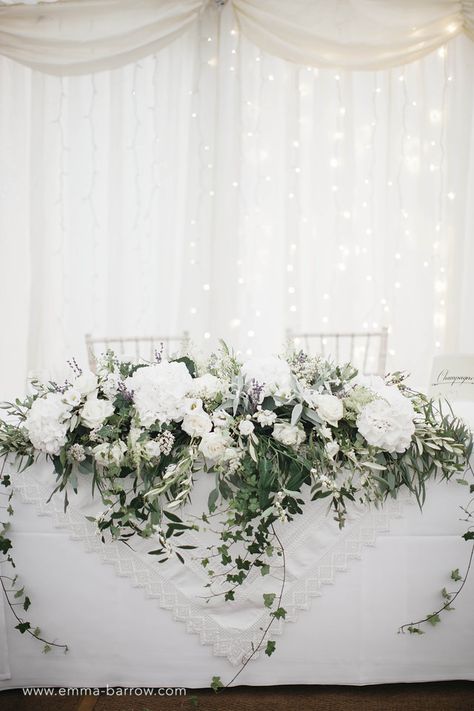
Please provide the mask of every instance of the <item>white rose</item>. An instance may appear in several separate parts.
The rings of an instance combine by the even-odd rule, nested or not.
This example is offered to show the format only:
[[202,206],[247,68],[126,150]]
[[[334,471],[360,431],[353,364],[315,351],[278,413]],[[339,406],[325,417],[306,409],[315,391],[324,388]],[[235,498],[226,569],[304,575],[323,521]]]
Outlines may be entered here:
[[114,407],[110,401],[96,398],[89,398],[84,405],[81,414],[82,421],[85,426],[91,429],[95,429],[102,426],[103,422],[114,413]]
[[149,440],[144,446],[145,452],[149,459],[154,460],[158,459],[161,455],[161,446],[159,442],[155,440]]
[[74,382],[74,388],[78,390],[83,396],[88,396],[96,390],[98,386],[98,380],[96,375],[90,371],[83,371],[82,374],[77,377]]
[[207,373],[199,377],[193,379],[189,394],[207,400],[213,400],[218,396],[227,390],[227,386],[219,378],[209,373]]
[[249,420],[245,419],[247,420],[242,420],[239,424],[238,428],[240,433],[244,436],[248,436],[254,431],[254,427],[253,423]]
[[338,443],[332,440],[328,441],[325,445],[325,449],[326,453],[330,458],[334,458],[337,454],[338,453],[340,448]]
[[224,457],[229,443],[229,438],[223,434],[221,430],[218,430],[204,435],[199,445],[199,449],[206,459],[212,462],[216,462]]
[[247,389],[251,386],[253,380],[263,387],[262,396],[273,395],[279,388],[287,389],[291,388],[291,371],[287,362],[277,357],[271,357],[267,358],[253,358],[244,363],[242,367],[242,372],[245,377]]
[[76,407],[81,403],[82,397],[80,391],[75,388],[76,387],[72,387],[68,389],[63,393],[63,402],[67,405],[71,407]]
[[273,431],[273,437],[284,445],[296,448],[305,441],[306,437],[304,430],[301,424],[294,426],[286,422],[281,423],[275,423]]
[[35,448],[50,455],[55,455],[59,454],[61,448],[66,442],[66,437],[69,425],[68,420],[70,416],[70,410],[67,404],[63,400],[63,395],[60,393],[48,393],[46,396],[38,398],[33,402],[25,420],[24,425],[28,433],[28,437]]
[[343,402],[338,398],[330,394],[322,394],[315,397],[315,402],[318,415],[325,421],[334,426],[337,426],[338,421],[343,417]]
[[187,400],[186,396],[191,387],[192,379],[184,363],[170,362],[165,362],[140,368],[126,381],[127,390],[133,391],[133,399],[141,424],[145,427],[149,427],[157,421],[163,423],[174,421],[181,421],[185,413]]
[[208,414],[201,408],[196,408],[185,414],[181,426],[182,430],[192,437],[201,437],[212,430],[212,421]]
[[92,451],[95,461],[100,465],[105,467],[112,465],[120,466],[127,450],[127,447],[123,441],[119,440],[113,443],[105,443],[95,446]]
[[277,415],[273,412],[269,410],[260,410],[256,413],[255,418],[262,427],[269,426],[273,425],[277,419]]
[[403,453],[410,445],[412,437],[415,431],[414,419],[415,413],[410,403],[398,403],[394,405],[385,400],[380,398],[369,403],[362,409],[357,420],[357,426],[360,433],[370,445],[377,447],[390,453]]

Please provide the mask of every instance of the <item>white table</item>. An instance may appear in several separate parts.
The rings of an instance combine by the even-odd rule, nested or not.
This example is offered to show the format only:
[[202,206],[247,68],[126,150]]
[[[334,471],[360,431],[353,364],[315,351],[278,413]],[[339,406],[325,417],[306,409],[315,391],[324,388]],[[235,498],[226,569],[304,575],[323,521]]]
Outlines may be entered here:
[[[343,533],[339,533],[318,502],[307,512],[298,532],[290,535],[289,595],[284,602],[292,621],[282,624],[275,655],[252,660],[237,681],[241,684],[365,684],[463,679],[474,680],[474,610],[471,602],[474,582],[469,580],[453,612],[422,636],[396,634],[399,626],[438,608],[441,598],[439,593],[453,568],[465,569],[470,549],[459,537],[467,525],[459,521],[459,505],[466,502],[467,486],[431,483],[423,513],[412,503],[402,500],[387,505],[383,512],[355,513]],[[176,563],[159,567],[159,579],[150,578],[150,556],[135,556],[110,549],[84,528],[84,513],[90,510],[87,492],[72,500],[67,522],[62,515],[62,498],[56,499],[54,515],[38,515],[38,506],[51,514],[53,508],[24,502],[16,495],[13,539],[17,564],[33,602],[29,619],[45,632],[70,645],[69,655],[59,652],[43,655],[39,644],[14,630],[10,613],[6,611],[7,656],[0,654],[0,689],[34,685],[83,686],[208,686],[213,674],[229,680],[239,668],[228,659],[238,662],[240,650],[247,649],[245,628],[261,614],[261,589],[257,585],[242,603],[228,603],[222,612],[210,613],[198,599],[199,575]],[[44,491],[52,490],[51,465],[37,464],[20,477],[15,477],[26,499],[45,501]],[[102,559],[103,554],[111,556],[108,566]]]

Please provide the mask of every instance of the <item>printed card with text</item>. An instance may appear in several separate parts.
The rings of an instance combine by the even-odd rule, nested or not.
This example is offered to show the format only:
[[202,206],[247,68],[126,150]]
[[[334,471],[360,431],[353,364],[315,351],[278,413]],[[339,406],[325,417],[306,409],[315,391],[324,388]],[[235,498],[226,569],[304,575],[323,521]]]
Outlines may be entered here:
[[430,382],[429,393],[430,397],[446,399],[453,401],[474,401],[474,354],[472,355],[442,355],[434,358],[433,367]]

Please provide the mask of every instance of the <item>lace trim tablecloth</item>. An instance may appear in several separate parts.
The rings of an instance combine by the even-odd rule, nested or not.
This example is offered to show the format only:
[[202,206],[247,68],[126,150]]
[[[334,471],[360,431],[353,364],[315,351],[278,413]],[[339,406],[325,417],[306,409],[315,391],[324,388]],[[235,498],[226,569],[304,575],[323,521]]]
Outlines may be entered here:
[[[91,503],[89,482],[81,481],[78,496],[71,495],[69,508],[64,513],[62,495],[56,495],[50,503],[46,503],[53,487],[51,464],[39,462],[22,474],[14,476],[14,489],[24,502],[35,505],[38,515],[51,517],[54,527],[66,530],[74,540],[81,541],[87,550],[99,555],[103,562],[113,566],[117,575],[128,579],[132,585],[142,588],[147,597],[156,599],[160,607],[169,611],[175,620],[184,624],[187,632],[198,635],[202,644],[212,646],[214,655],[225,657],[234,665],[241,664],[261,637],[261,629],[268,620],[268,611],[263,606],[263,592],[277,591],[281,585],[278,578],[255,573],[239,590],[235,602],[225,602],[220,598],[206,603],[204,584],[209,580],[199,560],[199,550],[188,555],[184,566],[175,559],[159,565],[147,552],[156,546],[156,541],[133,539],[133,550],[119,542],[102,543],[95,527],[85,516],[97,514],[103,507],[98,499]],[[279,620],[272,626],[272,635],[283,633],[286,622],[296,622],[301,611],[309,609],[313,599],[323,592],[324,587],[336,583],[339,573],[346,571],[351,560],[360,558],[365,547],[374,545],[378,535],[389,531],[391,519],[400,517],[409,498],[407,494],[387,501],[382,509],[368,509],[359,505],[351,508],[346,525],[342,531],[327,513],[328,503],[324,500],[307,503],[304,514],[291,523],[280,526],[279,536],[284,544],[287,562],[286,581],[282,604],[287,611],[286,620]],[[212,486],[213,477],[204,473],[197,479],[192,502],[182,515],[184,520],[189,512],[199,515],[206,510],[207,495]],[[188,533],[186,543],[202,546],[202,534]],[[216,539],[205,533],[205,544]]]

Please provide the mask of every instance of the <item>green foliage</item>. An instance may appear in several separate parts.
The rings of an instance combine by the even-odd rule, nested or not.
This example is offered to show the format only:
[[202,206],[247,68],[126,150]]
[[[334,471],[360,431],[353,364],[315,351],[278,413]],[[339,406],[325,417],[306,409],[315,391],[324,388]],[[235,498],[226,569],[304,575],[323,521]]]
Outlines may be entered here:
[[276,648],[276,642],[272,640],[268,640],[266,646],[265,650],[265,654],[270,657],[274,652]]

